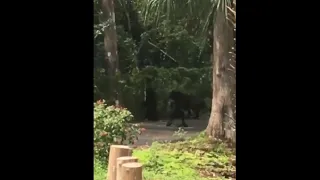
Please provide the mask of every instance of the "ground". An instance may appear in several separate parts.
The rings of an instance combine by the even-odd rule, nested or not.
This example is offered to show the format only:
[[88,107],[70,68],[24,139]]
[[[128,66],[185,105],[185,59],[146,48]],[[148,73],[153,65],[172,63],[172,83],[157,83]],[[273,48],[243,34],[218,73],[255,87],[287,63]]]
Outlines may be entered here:
[[[144,164],[143,175],[145,180],[214,180],[235,179],[235,153],[233,149],[228,148],[226,144],[220,142],[218,143],[213,143],[207,139],[203,132],[207,124],[206,120],[186,120],[189,126],[188,128],[180,129],[174,126],[170,127],[165,127],[165,121],[155,122],[147,122],[141,123],[141,127],[146,129],[134,146],[134,151],[133,156],[138,157],[140,162]],[[107,170],[105,165],[96,161],[95,160],[94,177],[95,180],[105,180]],[[178,120],[174,123],[179,124]]]
[[[172,126],[168,127],[165,126],[166,122],[166,121],[162,120],[164,121],[154,122],[144,122],[140,123],[140,126],[146,130],[139,136],[139,139],[135,145],[151,145],[152,143],[153,142],[158,141],[162,142],[167,141],[173,141],[181,139],[181,136],[176,135],[176,133],[179,129],[176,125],[182,122],[178,120],[176,120]],[[207,124],[207,120],[203,119],[204,120],[193,120],[189,119],[185,121],[190,126],[182,129],[186,132],[183,137],[185,138],[194,136],[202,131],[206,128]]]

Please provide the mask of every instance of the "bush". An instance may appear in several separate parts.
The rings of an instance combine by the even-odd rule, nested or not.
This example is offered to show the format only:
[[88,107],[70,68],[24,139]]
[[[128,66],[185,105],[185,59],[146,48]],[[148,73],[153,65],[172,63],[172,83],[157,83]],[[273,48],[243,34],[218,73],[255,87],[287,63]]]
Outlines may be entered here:
[[137,141],[138,134],[140,134],[140,130],[137,124],[130,124],[129,122],[133,120],[133,115],[127,109],[122,107],[108,106],[104,103],[106,101],[99,101],[96,103],[94,103],[94,154],[96,159],[102,160],[106,162],[109,152],[109,148],[111,144],[123,144],[125,140],[128,144],[133,144],[136,139]]

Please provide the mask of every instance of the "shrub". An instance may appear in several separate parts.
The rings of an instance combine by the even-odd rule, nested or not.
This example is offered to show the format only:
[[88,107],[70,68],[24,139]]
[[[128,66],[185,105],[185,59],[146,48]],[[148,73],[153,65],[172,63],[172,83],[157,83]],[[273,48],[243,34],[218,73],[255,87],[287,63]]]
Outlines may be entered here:
[[123,107],[107,106],[104,101],[99,101],[96,103],[94,103],[94,154],[96,158],[105,162],[108,156],[109,152],[109,148],[111,144],[123,144],[125,140],[128,144],[133,144],[136,139],[137,141],[138,134],[140,134],[140,130],[137,124],[130,124],[129,122],[133,120],[133,116],[130,111]]

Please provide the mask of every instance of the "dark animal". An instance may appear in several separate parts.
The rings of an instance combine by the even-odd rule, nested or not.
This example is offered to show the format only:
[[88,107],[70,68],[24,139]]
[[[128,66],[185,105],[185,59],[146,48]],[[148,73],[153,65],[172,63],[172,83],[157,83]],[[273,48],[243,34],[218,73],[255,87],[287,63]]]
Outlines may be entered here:
[[172,91],[169,96],[169,100],[168,102],[171,112],[169,121],[167,122],[167,126],[170,126],[175,118],[181,118],[182,122],[183,123],[179,126],[189,127],[188,126],[185,122],[185,118],[184,111],[188,111],[188,115],[191,116],[191,111],[195,114],[194,118],[198,119],[199,118],[200,110],[204,108],[205,108],[205,104],[204,100],[192,95],[188,95],[180,92],[178,91]]

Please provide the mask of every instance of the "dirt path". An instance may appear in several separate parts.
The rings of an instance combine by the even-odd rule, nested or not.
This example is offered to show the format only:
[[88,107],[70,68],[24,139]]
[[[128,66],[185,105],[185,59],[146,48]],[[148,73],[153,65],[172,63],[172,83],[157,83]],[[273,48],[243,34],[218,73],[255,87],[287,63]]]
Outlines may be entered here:
[[[145,145],[150,145],[155,141],[170,141],[175,140],[180,138],[172,135],[179,129],[176,125],[181,122],[177,120],[176,120],[172,126],[170,127],[165,127],[166,121],[152,122],[145,122],[139,123],[143,129],[145,127],[145,131],[139,136],[138,142],[134,145],[138,146]],[[194,136],[205,129],[207,125],[207,120],[186,120],[186,123],[190,126],[182,129],[186,132],[185,137],[187,137]]]

